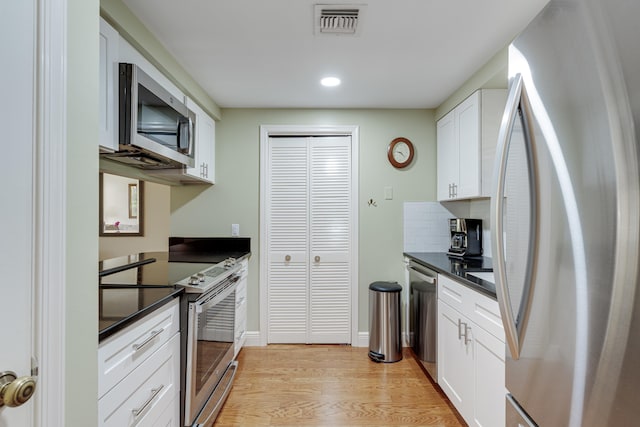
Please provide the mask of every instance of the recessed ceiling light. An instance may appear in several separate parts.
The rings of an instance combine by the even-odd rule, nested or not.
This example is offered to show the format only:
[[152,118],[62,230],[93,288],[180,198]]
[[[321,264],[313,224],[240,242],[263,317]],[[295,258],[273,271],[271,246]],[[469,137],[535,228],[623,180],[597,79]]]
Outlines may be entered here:
[[341,82],[339,78],[335,77],[326,77],[321,80],[321,84],[324,86],[328,87],[332,87],[340,85]]

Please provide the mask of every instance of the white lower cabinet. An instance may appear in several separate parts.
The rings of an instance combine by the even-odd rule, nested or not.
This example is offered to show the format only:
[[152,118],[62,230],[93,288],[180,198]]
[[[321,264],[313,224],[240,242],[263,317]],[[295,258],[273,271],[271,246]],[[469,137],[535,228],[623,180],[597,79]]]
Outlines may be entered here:
[[438,383],[467,423],[471,426],[500,427],[505,426],[505,344],[503,331],[495,326],[496,318],[500,320],[497,302],[446,277],[439,275],[438,324]]
[[98,426],[102,427],[153,426],[180,427],[179,417],[180,387],[180,334],[178,328],[178,298],[173,302],[140,320],[101,343],[98,350],[100,371],[99,381]]

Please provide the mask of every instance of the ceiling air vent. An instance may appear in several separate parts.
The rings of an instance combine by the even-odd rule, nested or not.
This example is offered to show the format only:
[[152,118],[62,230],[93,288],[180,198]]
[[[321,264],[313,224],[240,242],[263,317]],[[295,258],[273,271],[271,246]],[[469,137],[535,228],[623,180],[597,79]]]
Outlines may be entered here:
[[360,33],[363,5],[315,5],[315,35],[357,35]]

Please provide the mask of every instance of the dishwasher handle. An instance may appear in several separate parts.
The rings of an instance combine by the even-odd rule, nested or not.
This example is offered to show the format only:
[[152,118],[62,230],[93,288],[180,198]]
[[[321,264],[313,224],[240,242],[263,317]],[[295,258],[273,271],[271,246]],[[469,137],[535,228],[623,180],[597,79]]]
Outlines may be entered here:
[[422,272],[416,269],[412,266],[409,266],[410,274],[414,274],[419,278],[430,284],[436,285],[436,277],[428,276],[426,275]]

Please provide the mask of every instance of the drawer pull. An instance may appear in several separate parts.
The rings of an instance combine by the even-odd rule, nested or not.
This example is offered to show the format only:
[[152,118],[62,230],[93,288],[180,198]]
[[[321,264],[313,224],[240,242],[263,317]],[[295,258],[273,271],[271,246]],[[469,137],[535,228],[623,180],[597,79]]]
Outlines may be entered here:
[[134,344],[133,346],[134,352],[136,352],[140,350],[148,344],[155,338],[163,332],[164,332],[164,328],[160,328],[162,329],[152,331],[150,336],[142,342],[138,344]]
[[132,410],[132,413],[134,417],[134,419],[138,417],[145,412],[153,400],[157,397],[160,392],[164,387],[164,385],[160,385],[158,388],[154,389],[151,390],[151,395],[147,401],[140,407]]

